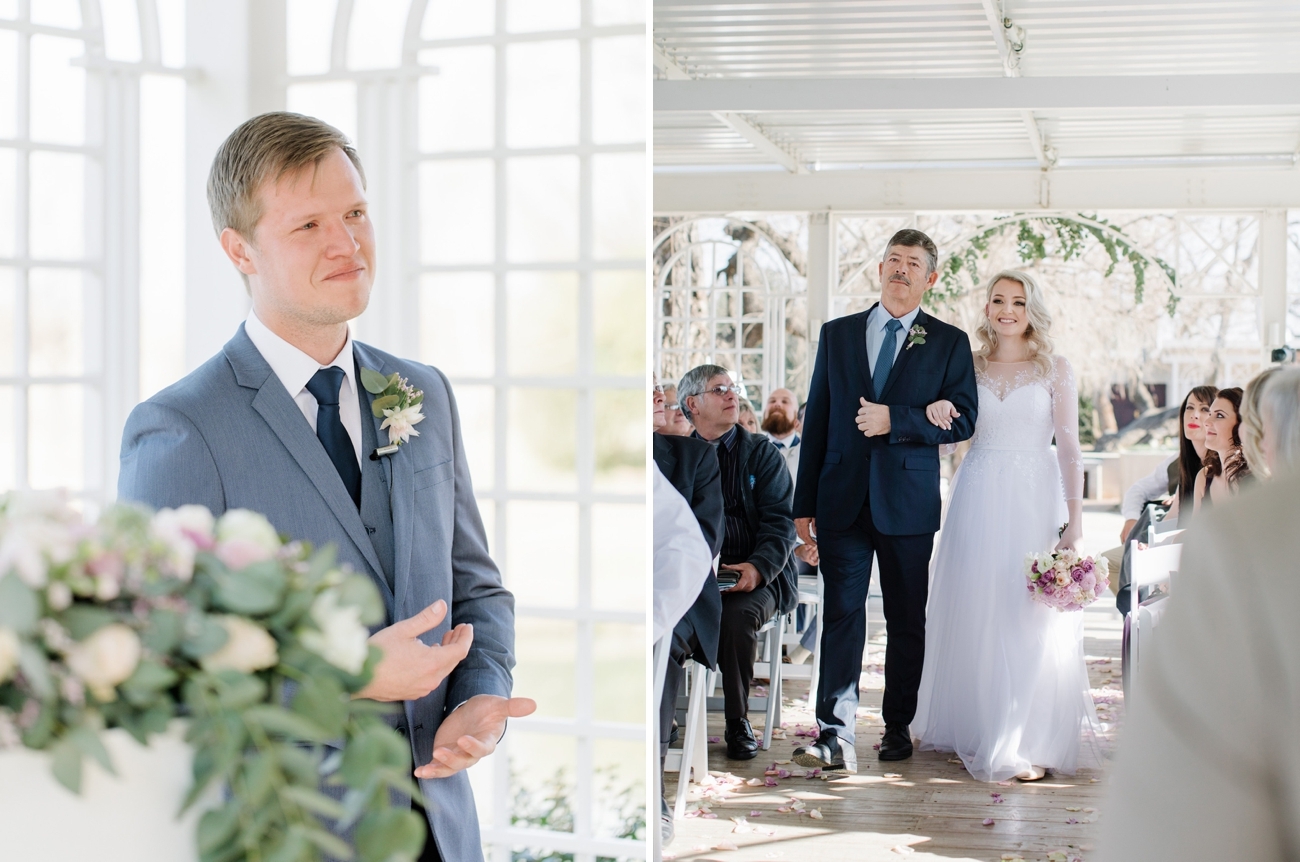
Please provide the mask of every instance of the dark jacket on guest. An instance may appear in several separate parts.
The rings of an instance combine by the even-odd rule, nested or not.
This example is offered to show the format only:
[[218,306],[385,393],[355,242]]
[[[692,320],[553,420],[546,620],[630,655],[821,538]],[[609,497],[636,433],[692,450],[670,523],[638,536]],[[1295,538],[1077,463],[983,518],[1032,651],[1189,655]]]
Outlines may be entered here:
[[735,450],[737,461],[742,467],[739,473],[743,505],[750,533],[753,537],[753,548],[746,561],[756,566],[764,586],[770,585],[776,590],[778,611],[785,613],[797,606],[797,573],[793,552],[796,542],[792,511],[794,486],[783,456],[767,436],[752,434],[737,425]]
[[[707,442],[694,438],[653,434],[653,455],[656,464],[665,477],[690,505],[712,554],[716,557],[722,546],[724,526],[723,501],[718,460],[712,447]],[[712,668],[716,666],[721,614],[721,598],[715,573],[711,570],[695,602],[683,617],[695,634],[697,643],[691,645],[695,660]]]

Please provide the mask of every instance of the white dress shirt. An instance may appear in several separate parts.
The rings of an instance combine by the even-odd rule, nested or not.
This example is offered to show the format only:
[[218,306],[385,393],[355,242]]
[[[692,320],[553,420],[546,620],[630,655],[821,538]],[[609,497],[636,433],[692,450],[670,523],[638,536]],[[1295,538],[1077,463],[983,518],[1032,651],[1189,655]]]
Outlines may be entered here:
[[[889,320],[896,319],[881,305],[876,306],[869,315],[866,328],[866,343],[870,372],[874,375],[879,351],[885,336],[885,328]],[[908,334],[920,310],[919,304],[915,309],[898,319],[903,328],[897,333],[895,346],[894,361],[896,362],[900,351],[906,343]]]
[[1165,459],[1150,475],[1134,482],[1124,494],[1121,509],[1122,517],[1127,520],[1137,520],[1140,516],[1147,500],[1163,499],[1168,496],[1168,466],[1179,456],[1175,454]]
[[318,404],[314,396],[306,389],[306,385],[320,368],[336,366],[344,371],[345,376],[340,388],[339,405],[341,422],[352,441],[354,452],[360,466],[362,439],[360,405],[350,329],[345,344],[333,361],[327,366],[322,366],[314,359],[273,332],[251,311],[245,323],[246,333],[300,409],[315,434],[317,420]]

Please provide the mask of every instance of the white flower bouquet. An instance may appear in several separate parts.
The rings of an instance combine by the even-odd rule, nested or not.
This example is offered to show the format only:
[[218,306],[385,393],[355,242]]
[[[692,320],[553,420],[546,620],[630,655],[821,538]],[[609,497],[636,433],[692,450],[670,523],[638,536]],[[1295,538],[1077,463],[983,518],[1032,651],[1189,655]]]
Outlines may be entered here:
[[[0,499],[0,749],[21,746],[48,752],[55,777],[75,793],[81,785],[84,757],[114,771],[99,732],[117,726],[145,744],[176,718],[187,719],[186,740],[194,747],[193,780],[186,808],[214,785],[227,789],[222,803],[203,814],[197,829],[198,852],[204,861],[283,860],[415,858],[425,835],[417,813],[390,805],[390,788],[418,799],[408,744],[380,716],[388,707],[350,697],[367,683],[380,652],[368,645],[368,626],[384,619],[378,592],[368,579],[335,565],[332,547],[315,552],[303,542],[284,543],[263,516],[236,509],[215,520],[205,508],[190,506],[151,514],[138,506],[116,505],[90,524],[55,498],[11,495]],[[322,818],[355,829],[355,850],[322,826]],[[341,802],[319,790],[322,784],[337,785]]]
[[1027,588],[1032,599],[1060,611],[1075,611],[1090,605],[1106,591],[1108,580],[1108,563],[1105,558],[1082,557],[1072,550],[1068,549],[1040,555],[1029,555],[1026,560]]

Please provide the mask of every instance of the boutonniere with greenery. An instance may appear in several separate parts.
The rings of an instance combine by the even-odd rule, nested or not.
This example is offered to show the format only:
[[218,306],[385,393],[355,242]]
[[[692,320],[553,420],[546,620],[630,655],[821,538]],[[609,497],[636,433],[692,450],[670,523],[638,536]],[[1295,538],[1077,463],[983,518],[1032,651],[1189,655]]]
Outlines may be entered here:
[[925,337],[927,334],[926,330],[920,325],[913,325],[909,331],[908,336],[907,349],[911,349],[914,345],[925,344]]
[[372,405],[372,413],[377,418],[384,418],[381,428],[389,432],[389,445],[376,450],[376,455],[387,455],[396,452],[401,443],[407,442],[410,437],[420,435],[413,427],[425,418],[420,410],[424,396],[423,392],[409,385],[408,381],[395,372],[387,377],[371,369],[361,367],[360,374],[362,384],[368,392],[375,396]]

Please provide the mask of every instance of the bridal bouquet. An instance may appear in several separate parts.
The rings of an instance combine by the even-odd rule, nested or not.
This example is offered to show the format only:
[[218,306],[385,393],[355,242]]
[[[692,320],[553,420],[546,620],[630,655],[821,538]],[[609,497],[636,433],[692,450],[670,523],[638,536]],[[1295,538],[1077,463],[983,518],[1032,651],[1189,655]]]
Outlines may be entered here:
[[[0,496],[0,750],[19,745],[48,752],[54,777],[77,793],[86,757],[114,771],[100,731],[121,727],[144,745],[176,718],[187,719],[186,739],[194,749],[193,784],[184,804],[187,808],[214,786],[227,789],[221,803],[202,815],[196,833],[203,862],[246,860],[407,859],[417,856],[425,833],[416,812],[390,807],[389,788],[417,798],[407,742],[380,717],[386,706],[350,697],[367,683],[380,651],[369,646],[367,625],[383,621],[382,603],[371,581],[336,565],[331,547],[316,552],[301,542],[283,543],[264,516],[235,509],[216,519],[203,507],[188,506],[151,513],[137,506],[113,505],[93,524],[53,497]],[[321,825],[321,817],[354,829],[356,852]],[[322,784],[339,785],[341,802],[319,791]]]
[[1027,589],[1034,600],[1060,611],[1080,610],[1093,602],[1104,593],[1107,587],[1108,564],[1105,558],[1080,557],[1075,551],[1068,549],[1040,555],[1029,555],[1026,560]]

